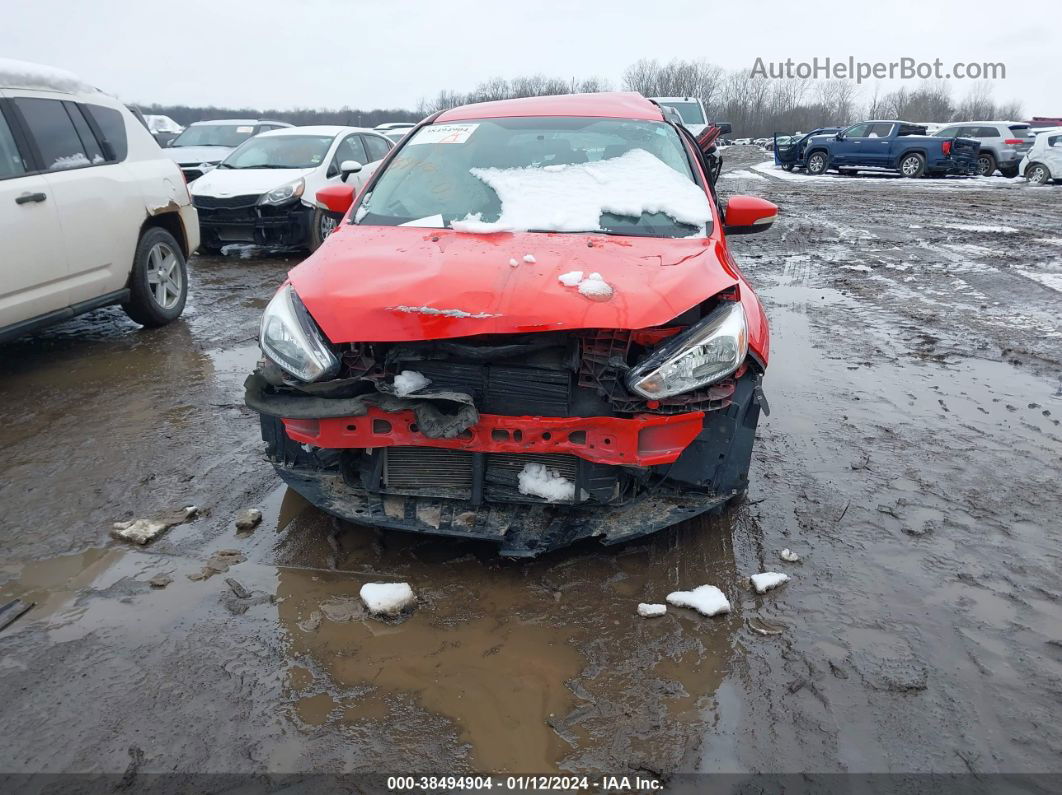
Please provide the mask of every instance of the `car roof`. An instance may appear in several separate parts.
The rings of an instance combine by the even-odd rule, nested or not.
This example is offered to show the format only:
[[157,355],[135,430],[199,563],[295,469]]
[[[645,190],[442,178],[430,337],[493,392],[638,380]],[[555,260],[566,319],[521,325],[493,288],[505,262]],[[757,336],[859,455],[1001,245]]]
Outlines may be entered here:
[[53,67],[9,58],[0,58],[0,88],[54,91],[73,94],[82,93],[95,93],[99,90],[92,86],[73,73]]
[[217,119],[215,120],[202,120],[194,122],[188,126],[201,125],[248,125],[271,124],[278,124],[288,126],[292,126],[288,123],[276,120],[258,119]]
[[648,98],[658,102],[696,102],[700,100],[697,97],[685,96],[676,96],[672,97],[664,96],[655,96]]
[[263,132],[259,137],[271,137],[297,135],[316,135],[333,136],[350,132],[356,132],[381,134],[370,129],[358,127],[334,125],[306,125],[308,126],[289,127]]
[[602,92],[598,93],[540,96],[470,104],[444,111],[432,122],[436,124],[487,118],[526,117],[594,117],[663,121],[663,114],[659,107],[640,94],[632,92]]

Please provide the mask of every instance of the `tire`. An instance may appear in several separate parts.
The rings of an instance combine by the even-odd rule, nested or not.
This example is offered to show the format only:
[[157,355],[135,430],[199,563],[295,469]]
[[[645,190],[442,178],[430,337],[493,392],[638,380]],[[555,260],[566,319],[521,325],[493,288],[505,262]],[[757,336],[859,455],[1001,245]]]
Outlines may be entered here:
[[926,165],[926,160],[921,154],[915,153],[910,153],[902,157],[899,163],[899,170],[902,176],[909,178],[919,178],[925,173]]
[[821,175],[825,173],[829,166],[829,159],[825,151],[816,151],[808,156],[806,170],[809,175]]
[[308,241],[308,247],[311,252],[316,251],[323,243],[327,237],[338,225],[342,218],[339,214],[317,207],[311,217]]
[[1015,165],[1005,167],[1001,167],[1000,170],[1003,177],[1010,179],[1017,177],[1019,173],[1019,167]]
[[997,168],[997,163],[995,158],[991,153],[983,152],[979,154],[977,163],[980,176],[987,177],[992,176]]
[[794,167],[794,164],[790,163],[786,163],[781,166],[783,170],[789,172],[793,171]]
[[168,324],[180,316],[186,303],[188,288],[188,278],[186,261],[179,245],[170,233],[158,227],[151,227],[143,232],[137,246],[129,282],[130,299],[121,307],[132,320],[146,327],[154,328]]
[[1032,184],[1037,185],[1044,185],[1051,181],[1052,177],[1049,168],[1044,164],[1036,162],[1029,165],[1026,170],[1025,175],[1026,179]]

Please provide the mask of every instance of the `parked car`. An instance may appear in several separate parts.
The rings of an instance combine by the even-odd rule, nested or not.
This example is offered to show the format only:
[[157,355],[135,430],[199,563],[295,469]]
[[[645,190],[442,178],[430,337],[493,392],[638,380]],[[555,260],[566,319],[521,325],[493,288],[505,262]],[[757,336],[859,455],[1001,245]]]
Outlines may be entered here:
[[170,142],[186,129],[168,116],[155,114],[146,114],[145,121],[150,131],[160,146],[168,146]]
[[944,127],[932,134],[937,137],[952,138],[957,136],[968,139],[979,140],[978,169],[981,176],[991,176],[998,169],[1004,177],[1013,178],[1019,174],[1019,163],[1032,146],[1034,138],[1029,124],[1018,122],[965,122]]
[[376,125],[374,129],[379,132],[385,133],[389,131],[398,130],[407,130],[416,126],[416,123],[412,122],[389,122]]
[[841,131],[841,128],[832,127],[816,128],[805,134],[797,134],[793,136],[776,136],[773,148],[775,164],[781,166],[784,170],[791,171],[795,168],[803,168],[805,164],[805,153],[808,142],[815,136],[835,134]]
[[225,157],[246,140],[262,132],[293,127],[286,122],[245,119],[232,119],[194,122],[171,141],[165,151],[180,167],[189,183],[216,167]]
[[148,131],[120,101],[87,85],[68,72],[0,58],[0,229],[0,342],[108,304],[120,304],[131,319],[145,326],[162,326],[182,313],[188,292],[186,259],[199,243],[196,213],[177,165],[163,155]]
[[745,490],[755,430],[764,401],[760,384],[768,358],[768,327],[761,303],[726,251],[727,236],[766,230],[778,208],[756,197],[730,197],[723,215],[701,154],[688,131],[666,121],[660,108],[635,93],[601,93],[519,99],[463,106],[435,114],[410,135],[358,193],[347,183],[321,189],[319,199],[346,216],[319,250],[294,269],[263,313],[260,341],[264,360],[246,382],[246,404],[259,413],[269,456],[283,480],[324,510],[363,525],[497,541],[504,555],[526,557],[591,536],[610,544],[629,540],[725,504]]
[[1019,170],[1031,183],[1043,185],[1050,181],[1057,182],[1062,179],[1062,131],[1041,133],[1037,135],[1033,145],[1019,164]]
[[695,97],[650,97],[650,100],[655,102],[660,106],[674,109],[678,114],[681,120],[681,124],[687,128],[694,137],[700,134],[707,125],[707,116],[702,101]]
[[938,175],[951,174],[972,175],[977,173],[977,157],[980,147],[979,142],[973,139],[927,136],[925,126],[897,120],[861,122],[833,135],[814,136],[806,146],[806,170],[808,174],[818,175],[835,168],[840,174],[853,174],[862,170],[897,171],[905,177],[917,178],[927,174]]
[[384,136],[394,143],[400,142],[412,128],[401,127],[392,129],[380,131]]
[[190,187],[198,211],[203,250],[215,252],[230,243],[248,243],[266,246],[306,247],[314,251],[335,227],[340,217],[315,202],[316,192],[327,185],[345,182],[359,189],[394,145],[389,139],[369,129],[337,126],[287,127],[263,133],[242,143],[213,170],[196,180]]

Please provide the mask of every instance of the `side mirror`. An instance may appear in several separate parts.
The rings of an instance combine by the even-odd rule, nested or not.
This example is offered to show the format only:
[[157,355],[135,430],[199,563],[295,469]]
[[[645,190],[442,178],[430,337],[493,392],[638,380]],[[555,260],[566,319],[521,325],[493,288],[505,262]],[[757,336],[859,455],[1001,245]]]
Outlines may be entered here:
[[724,122],[719,122],[715,124],[720,129],[720,135],[728,135],[732,133],[732,124]]
[[777,215],[778,207],[772,203],[757,197],[740,195],[730,198],[726,207],[724,232],[729,235],[752,234],[764,231],[772,225]]
[[316,196],[317,201],[330,211],[343,215],[349,210],[353,203],[355,195],[355,191],[353,186],[342,184],[338,184],[325,187],[317,191]]
[[844,133],[842,132],[838,132],[835,136],[835,140],[840,141],[844,140]]
[[341,162],[340,167],[341,180],[345,182],[350,175],[362,171],[363,166],[360,162],[353,160],[346,160]]

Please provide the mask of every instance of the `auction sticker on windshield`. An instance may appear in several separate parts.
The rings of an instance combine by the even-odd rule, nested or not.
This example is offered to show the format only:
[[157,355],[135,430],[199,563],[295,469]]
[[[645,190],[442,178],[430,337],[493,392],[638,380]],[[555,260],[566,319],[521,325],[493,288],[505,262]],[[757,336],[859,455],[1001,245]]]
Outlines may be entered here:
[[458,144],[466,142],[478,127],[478,123],[466,124],[433,125],[422,128],[407,145],[428,144]]
[[253,126],[239,126],[235,129],[237,133],[253,133]]

